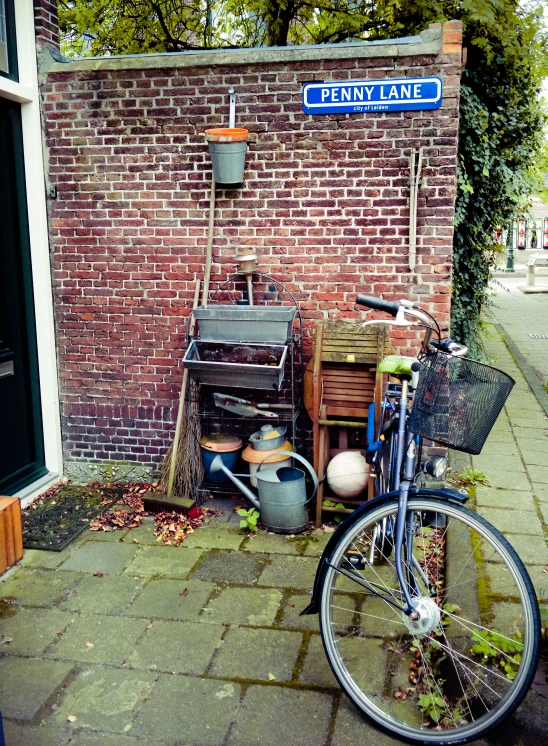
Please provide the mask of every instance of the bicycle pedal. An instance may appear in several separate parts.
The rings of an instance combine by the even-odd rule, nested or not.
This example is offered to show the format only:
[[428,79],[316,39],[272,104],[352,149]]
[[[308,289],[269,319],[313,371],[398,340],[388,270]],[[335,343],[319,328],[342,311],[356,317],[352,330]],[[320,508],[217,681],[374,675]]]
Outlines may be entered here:
[[358,551],[354,550],[348,550],[345,554],[345,558],[347,562],[355,568],[359,569],[363,569],[369,562],[363,554]]

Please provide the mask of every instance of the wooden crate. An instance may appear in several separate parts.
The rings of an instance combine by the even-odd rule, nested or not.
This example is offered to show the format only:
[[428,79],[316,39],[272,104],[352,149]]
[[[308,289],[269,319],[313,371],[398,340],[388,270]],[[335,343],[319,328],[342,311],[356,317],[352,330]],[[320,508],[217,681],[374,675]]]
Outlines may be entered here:
[[22,558],[23,554],[22,523],[20,500],[14,497],[0,497],[0,574],[4,572],[16,562]]

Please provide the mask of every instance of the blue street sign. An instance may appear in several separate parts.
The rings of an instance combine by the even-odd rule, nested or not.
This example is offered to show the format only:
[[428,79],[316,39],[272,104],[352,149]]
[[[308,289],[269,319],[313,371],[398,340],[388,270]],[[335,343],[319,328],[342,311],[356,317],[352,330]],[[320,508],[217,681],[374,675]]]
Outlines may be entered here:
[[315,115],[319,114],[340,113],[371,112],[438,109],[442,102],[442,80],[437,77],[413,78],[336,82],[332,83],[308,83],[303,86],[303,98],[302,105],[304,113]]

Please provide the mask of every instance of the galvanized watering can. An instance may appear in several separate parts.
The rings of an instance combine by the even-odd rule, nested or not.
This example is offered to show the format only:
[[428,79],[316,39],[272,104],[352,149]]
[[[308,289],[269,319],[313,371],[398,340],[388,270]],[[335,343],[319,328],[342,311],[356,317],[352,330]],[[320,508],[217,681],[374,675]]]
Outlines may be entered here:
[[292,467],[283,467],[261,471],[262,464],[274,454],[269,454],[260,464],[256,473],[258,484],[259,498],[226,467],[220,456],[216,456],[213,460],[210,467],[210,472],[223,471],[261,513],[261,519],[266,528],[277,533],[297,533],[305,530],[308,525],[308,516],[306,504],[314,498],[319,485],[316,473],[308,461],[298,454],[289,451],[287,456],[297,460],[305,465],[313,480],[314,488],[312,495],[307,500],[306,491],[306,475],[303,470]]

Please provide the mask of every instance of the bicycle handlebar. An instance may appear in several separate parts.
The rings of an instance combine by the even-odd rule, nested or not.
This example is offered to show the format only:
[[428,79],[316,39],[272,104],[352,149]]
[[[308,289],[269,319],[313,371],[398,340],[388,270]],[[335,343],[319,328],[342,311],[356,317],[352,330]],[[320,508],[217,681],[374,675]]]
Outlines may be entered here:
[[430,343],[434,348],[450,354],[454,357],[465,357],[468,352],[468,347],[459,343],[452,339],[445,339],[438,342],[432,341]]
[[396,316],[401,305],[400,301],[389,302],[375,297],[362,294],[358,294],[356,298],[356,303],[372,309],[382,311],[390,314],[395,317]]
[[[418,321],[427,329],[423,342],[423,348],[426,350],[431,346],[449,354],[454,357],[465,357],[468,353],[468,348],[451,339],[439,340],[438,342],[432,341],[432,332],[436,333],[436,329],[432,325],[432,320],[425,315],[412,301],[402,300],[390,302],[377,297],[358,294],[355,302],[372,309],[384,312],[396,317],[396,321],[384,321],[385,324],[400,326],[409,326]],[[377,320],[363,322],[365,326],[376,325],[384,322]],[[408,316],[414,318],[415,322],[410,321]],[[439,334],[439,327],[437,333]]]

